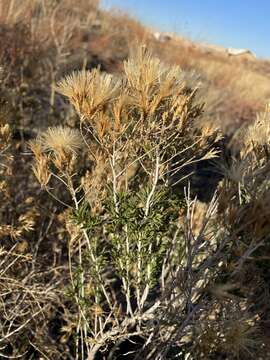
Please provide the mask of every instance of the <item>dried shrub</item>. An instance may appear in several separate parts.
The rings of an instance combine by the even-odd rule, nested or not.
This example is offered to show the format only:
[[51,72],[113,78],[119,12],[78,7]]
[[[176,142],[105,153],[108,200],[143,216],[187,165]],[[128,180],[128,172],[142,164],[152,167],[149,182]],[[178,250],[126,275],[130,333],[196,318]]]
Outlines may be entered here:
[[[213,145],[221,139],[218,130],[199,121],[203,108],[194,101],[196,91],[186,87],[181,71],[178,67],[167,67],[149,53],[145,47],[140,47],[124,65],[125,76],[121,78],[101,73],[99,69],[91,72],[82,71],[68,76],[58,84],[56,90],[68,97],[80,116],[80,134],[75,130],[60,128],[51,128],[31,145],[39,173],[48,175],[45,182],[37,176],[42,186],[63,205],[63,200],[50,191],[50,179],[57,178],[68,190],[73,205],[67,205],[66,224],[70,236],[69,245],[69,263],[71,292],[77,305],[76,324],[66,335],[66,339],[76,332],[74,345],[76,357],[94,359],[98,353],[106,351],[108,358],[119,355],[118,347],[125,346],[130,350],[135,339],[137,343],[134,360],[143,356],[147,358],[164,359],[180,353],[196,358],[224,352],[233,356],[246,355],[253,351],[255,346],[261,346],[260,339],[254,343],[251,338],[253,333],[257,332],[257,318],[249,312],[248,301],[231,294],[232,290],[237,289],[237,284],[221,283],[231,257],[232,235],[227,232],[227,226],[218,225],[219,200],[215,196],[208,206],[200,206],[196,200],[191,198],[190,188],[186,187],[184,196],[173,191],[176,173],[178,183],[189,177],[188,173],[181,177],[182,173],[190,164],[217,157]],[[78,147],[89,156],[91,166],[84,176],[79,176]],[[216,327],[215,334],[210,335],[209,330]],[[235,326],[235,316],[238,316],[238,327]],[[213,336],[213,343],[206,342]]]

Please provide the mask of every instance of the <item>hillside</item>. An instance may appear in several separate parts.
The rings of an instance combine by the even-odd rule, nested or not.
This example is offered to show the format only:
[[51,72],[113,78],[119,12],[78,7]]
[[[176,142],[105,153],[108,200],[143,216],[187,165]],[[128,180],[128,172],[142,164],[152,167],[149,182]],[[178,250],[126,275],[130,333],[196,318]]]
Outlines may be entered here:
[[[244,56],[230,56],[224,51],[217,50],[217,46],[206,46],[193,43],[179,36],[175,36],[164,41],[156,39],[152,31],[127,15],[119,12],[111,13],[98,9],[96,1],[87,2],[82,0],[78,2],[67,0],[56,5],[59,1],[44,1],[24,2],[7,1],[2,3],[1,14],[1,33],[3,39],[0,50],[0,57],[1,65],[9,74],[8,79],[2,79],[6,89],[16,94],[20,103],[20,90],[25,94],[23,107],[27,112],[27,99],[31,100],[32,95],[37,91],[45,113],[49,112],[48,108],[54,105],[54,94],[46,94],[49,88],[66,73],[83,67],[89,69],[98,65],[104,70],[110,72],[122,72],[121,64],[123,60],[127,58],[130,50],[137,42],[145,44],[166,63],[180,65],[191,85],[195,84],[200,87],[200,95],[205,102],[208,114],[225,126],[227,131],[255,117],[256,112],[263,109],[269,98],[269,84],[270,62]],[[35,9],[35,3],[39,4],[40,9]],[[9,9],[9,4],[13,4],[13,9]],[[19,91],[15,91],[14,85]],[[24,3],[29,4],[24,7]]]

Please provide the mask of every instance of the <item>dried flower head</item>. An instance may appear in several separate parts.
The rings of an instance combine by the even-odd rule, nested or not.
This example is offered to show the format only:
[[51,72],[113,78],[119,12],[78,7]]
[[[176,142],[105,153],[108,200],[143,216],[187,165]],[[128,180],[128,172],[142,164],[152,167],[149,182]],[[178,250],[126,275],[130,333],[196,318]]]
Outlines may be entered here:
[[247,148],[250,144],[263,145],[268,145],[270,141],[270,105],[269,103],[266,107],[264,112],[257,115],[257,117],[254,123],[247,130],[247,131],[245,140]]
[[183,81],[182,70],[177,66],[169,67],[162,63],[159,58],[154,57],[144,46],[136,48],[132,55],[124,64],[124,68],[129,87],[132,89],[133,96],[136,104],[141,106],[146,111],[154,112],[164,98],[168,97],[175,93],[179,93],[179,90],[182,89]]
[[42,188],[46,188],[46,187],[49,182],[51,177],[51,172],[50,174],[48,163],[49,161],[47,157],[43,155],[41,155],[37,157],[36,158],[35,164],[32,165],[32,169],[34,174],[39,182]]
[[0,137],[1,141],[0,148],[1,149],[7,146],[11,138],[11,133],[10,126],[7,124],[0,124]]
[[236,183],[242,183],[244,180],[249,171],[249,165],[246,159],[236,160],[238,159],[233,158],[231,163],[229,167],[227,164],[219,163],[217,163],[217,166],[220,170],[221,174],[225,176],[225,178],[226,178]]
[[43,150],[53,152],[57,155],[65,154],[69,153],[70,154],[75,154],[78,149],[82,146],[82,139],[80,134],[78,130],[66,127],[58,126],[56,127],[52,127],[47,130],[39,139]]
[[151,52],[147,50],[145,46],[142,46],[135,49],[132,55],[128,60],[124,62],[124,67],[127,78],[130,85],[134,88],[138,89],[159,83],[161,84],[163,81],[168,79],[176,81],[182,80],[182,73],[181,69],[177,66],[169,67],[162,63],[159,58],[152,56]]
[[228,324],[224,324],[225,326],[224,341],[222,345],[225,351],[229,353],[233,353],[235,355],[239,358],[240,354],[250,354],[254,355],[253,351],[259,346],[258,335],[258,327],[255,325],[250,325],[248,321],[244,319],[240,319],[237,321],[228,321]]
[[66,96],[74,106],[76,110],[81,116],[83,118],[89,119],[106,104],[117,96],[120,83],[120,81],[115,79],[111,74],[102,73],[98,68],[91,71],[84,71],[74,72],[59,82],[56,87],[56,91]]

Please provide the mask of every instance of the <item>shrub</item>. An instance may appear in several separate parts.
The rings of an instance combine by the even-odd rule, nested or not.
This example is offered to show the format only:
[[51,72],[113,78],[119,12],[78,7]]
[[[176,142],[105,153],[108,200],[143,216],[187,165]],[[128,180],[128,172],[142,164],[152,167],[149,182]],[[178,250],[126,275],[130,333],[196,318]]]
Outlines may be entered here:
[[[52,189],[49,182],[56,178],[69,192],[71,202],[67,204],[66,223],[69,234],[69,266],[71,286],[70,291],[77,305],[76,335],[74,339],[77,357],[93,359],[98,352],[108,349],[111,357],[116,355],[120,344],[129,340],[140,339],[137,358],[143,354],[148,358],[165,358],[174,352],[178,352],[191,341],[195,329],[212,309],[206,308],[207,288],[215,281],[222,269],[228,239],[212,220],[217,210],[216,197],[207,207],[201,207],[190,197],[190,189],[186,187],[184,195],[173,190],[175,185],[191,175],[184,170],[191,164],[216,157],[217,153],[212,146],[221,138],[218,131],[199,122],[203,107],[195,101],[196,90],[186,87],[179,67],[167,67],[149,53],[145,47],[140,47],[124,65],[125,74],[122,78],[103,73],[99,70],[75,72],[58,83],[56,90],[66,96],[79,114],[80,130],[61,127],[50,128],[30,144],[35,157],[34,171],[43,188],[63,205],[63,200]],[[80,158],[86,154],[89,160],[87,170],[80,169]],[[195,209],[200,209],[198,219],[194,225]]]

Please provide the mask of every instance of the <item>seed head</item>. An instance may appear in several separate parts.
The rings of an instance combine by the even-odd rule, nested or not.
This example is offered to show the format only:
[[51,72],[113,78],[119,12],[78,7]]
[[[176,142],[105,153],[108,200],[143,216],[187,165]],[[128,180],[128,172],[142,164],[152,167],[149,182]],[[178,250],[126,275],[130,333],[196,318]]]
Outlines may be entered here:
[[182,70],[177,66],[169,67],[162,63],[158,58],[153,56],[143,45],[133,51],[132,55],[128,60],[124,62],[124,68],[128,83],[128,85],[132,91],[132,94],[135,99],[135,104],[139,105],[147,111],[155,111],[163,99],[179,91],[180,86],[183,82]]
[[51,127],[41,136],[39,140],[41,144],[43,150],[53,152],[57,155],[65,153],[75,154],[77,150],[81,147],[82,143],[82,139],[80,134],[78,130],[73,129],[66,127],[59,126],[55,127]]
[[95,69],[90,72],[85,70],[73,73],[60,81],[56,87],[56,91],[69,98],[70,101],[74,106],[77,112],[84,118],[89,119],[106,104],[117,96],[120,84],[120,80],[115,80],[111,74],[102,73],[99,69]]
[[260,146],[261,145],[269,145],[270,139],[270,104],[268,104],[265,109],[264,113],[259,113],[255,121],[247,130],[246,136],[245,141],[246,139],[246,145],[255,144]]

